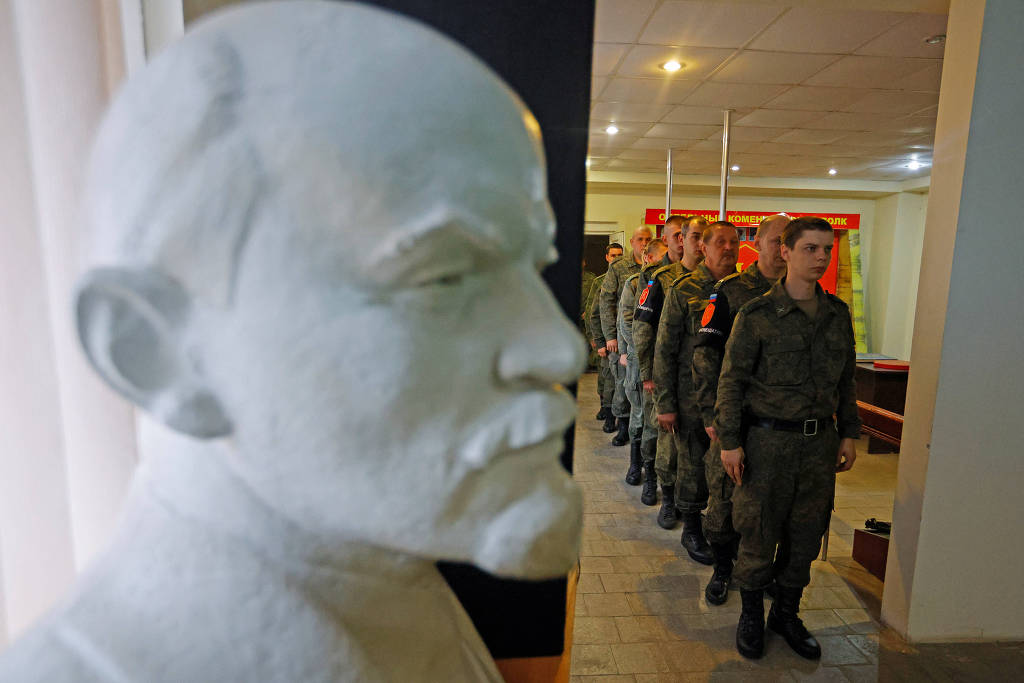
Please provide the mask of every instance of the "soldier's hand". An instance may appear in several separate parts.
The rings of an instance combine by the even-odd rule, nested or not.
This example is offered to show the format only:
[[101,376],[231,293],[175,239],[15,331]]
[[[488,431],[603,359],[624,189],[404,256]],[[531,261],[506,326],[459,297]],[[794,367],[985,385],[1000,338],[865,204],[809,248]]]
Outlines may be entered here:
[[717,438],[717,433],[714,427],[710,426],[704,428],[706,433],[711,440],[712,441],[717,441],[718,437]]
[[677,413],[669,413],[667,414],[658,414],[657,417],[658,422],[661,429],[667,432],[675,432],[677,417]]
[[619,353],[617,339],[613,339],[606,342],[606,350],[612,353]]
[[627,356],[624,354],[620,354],[618,362],[620,366],[626,367],[627,365]]
[[590,347],[592,350],[596,350],[596,343],[592,340],[588,340],[590,345]]
[[836,472],[842,472],[849,471],[853,466],[857,456],[855,446],[855,441],[850,438],[844,438],[841,441],[837,457]]
[[655,384],[653,380],[647,380],[643,382],[643,390],[648,393],[653,394],[655,388]]
[[730,450],[722,450],[721,455],[723,466],[727,474],[734,482],[738,486],[742,486],[742,478],[744,467],[743,463],[745,456],[742,447]]
[[605,358],[607,355],[607,351],[605,347],[597,347],[597,352],[600,357]]

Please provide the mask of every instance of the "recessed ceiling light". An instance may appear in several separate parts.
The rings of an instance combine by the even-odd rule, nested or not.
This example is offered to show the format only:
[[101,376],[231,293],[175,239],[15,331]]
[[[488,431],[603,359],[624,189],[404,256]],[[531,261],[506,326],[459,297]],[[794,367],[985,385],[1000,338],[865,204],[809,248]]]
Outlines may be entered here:
[[605,132],[610,135],[616,135],[619,131],[618,127],[613,124],[606,127]]
[[591,165],[591,161],[590,158],[587,158],[585,162],[586,169],[587,167],[588,169]]
[[837,169],[833,168],[829,168],[828,170],[828,174],[831,175],[836,175],[837,173]]
[[913,170],[917,170],[923,166],[919,161],[914,160],[905,165],[907,169]]
[[740,166],[738,165],[733,165],[729,168],[731,168],[731,171],[738,171],[740,170]]
[[923,42],[928,45],[943,45],[946,39],[946,34],[937,34],[932,36],[926,37]]
[[661,65],[661,68],[669,72],[674,72],[679,70],[682,68],[682,64],[675,60],[670,60]]

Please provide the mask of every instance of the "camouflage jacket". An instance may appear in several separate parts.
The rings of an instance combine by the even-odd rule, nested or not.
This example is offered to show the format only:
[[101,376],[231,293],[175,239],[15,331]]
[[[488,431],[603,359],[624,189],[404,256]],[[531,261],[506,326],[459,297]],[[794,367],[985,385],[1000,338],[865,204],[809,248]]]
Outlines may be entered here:
[[658,414],[677,413],[680,418],[695,422],[700,418],[694,402],[692,370],[692,357],[700,316],[705,307],[717,281],[703,262],[692,272],[676,280],[667,292],[659,324],[655,345],[653,372],[655,409]]
[[632,330],[633,316],[640,274],[635,274],[627,278],[619,301],[617,319],[618,338],[620,343],[620,350],[627,354],[627,359],[634,362],[636,361],[635,349]]
[[656,264],[646,266],[640,277],[644,285],[638,298],[636,310],[633,319],[633,337],[637,352],[641,381],[647,381],[653,378],[654,345],[666,292],[675,280],[692,272],[680,263],[671,263],[667,256]]
[[586,320],[588,310],[587,303],[593,283],[597,276],[589,271],[583,269],[581,279],[581,299],[579,313],[580,320]]
[[618,302],[626,279],[632,274],[639,273],[641,268],[640,264],[634,262],[631,254],[627,254],[612,261],[605,276],[600,292],[600,318],[602,330],[605,340],[617,339],[617,314]]
[[765,295],[753,299],[739,310],[726,346],[716,405],[715,425],[723,450],[741,447],[741,426],[744,410],[758,417],[795,421],[836,416],[839,435],[843,438],[858,438],[860,425],[855,396],[855,343],[851,316],[846,303],[816,286],[818,309],[815,320],[810,320],[786,292],[783,277]]
[[692,367],[697,406],[704,427],[713,426],[715,404],[724,348],[732,327],[733,320],[740,308],[750,300],[767,292],[773,283],[763,276],[755,261],[742,272],[726,277],[717,283],[710,299],[708,309],[702,314],[693,356]]
[[605,339],[601,327],[599,307],[599,295],[605,275],[603,274],[594,279],[587,301],[585,308],[587,312],[584,321],[588,337],[600,348],[605,345]]

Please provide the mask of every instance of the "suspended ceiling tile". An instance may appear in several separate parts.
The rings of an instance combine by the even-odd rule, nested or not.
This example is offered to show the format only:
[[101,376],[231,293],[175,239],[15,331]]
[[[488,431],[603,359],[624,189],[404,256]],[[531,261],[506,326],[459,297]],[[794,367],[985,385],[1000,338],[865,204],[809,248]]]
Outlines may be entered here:
[[688,94],[699,85],[699,81],[680,80],[664,78],[612,78],[599,98],[604,101],[653,103],[664,104],[678,104],[683,101]]
[[853,112],[867,112],[897,114],[907,114],[915,112],[932,105],[937,105],[938,93],[921,93],[902,91],[876,91],[846,106],[846,110]]
[[901,146],[906,144],[911,137],[897,132],[877,131],[873,132],[867,132],[853,133],[842,139],[845,144],[869,147],[886,147]]
[[656,4],[656,0],[599,0],[596,4],[594,34],[594,41],[601,42],[634,43],[637,37],[650,15]]
[[785,8],[762,5],[710,2],[670,1],[664,3],[656,10],[641,37],[640,42],[654,44],[739,48],[783,12]]
[[890,114],[870,113],[831,112],[814,121],[807,123],[803,127],[812,129],[848,131],[865,131],[874,130],[885,123],[892,121],[894,117]]
[[755,49],[792,52],[849,53],[867,41],[879,35],[890,27],[906,18],[905,14],[882,12],[811,7],[793,7],[776,21],[748,47]]
[[939,61],[930,64],[924,68],[907,76],[886,84],[886,87],[896,90],[905,90],[923,92],[931,92],[938,93],[940,89],[942,68],[943,62]]
[[601,135],[596,137],[592,135],[589,139],[589,143],[588,148],[591,155],[598,156],[614,156],[618,151],[635,143],[638,138],[618,135],[614,136]]
[[785,143],[790,142],[798,144],[809,144],[820,145],[831,144],[849,134],[844,131],[813,130],[807,129],[793,129],[775,139],[775,142]]
[[[730,137],[732,140],[748,142],[760,142],[772,140],[787,132],[787,128],[769,128],[755,127],[733,126],[730,131]],[[723,131],[719,130],[708,139],[721,141]]]
[[[723,109],[716,107],[677,106],[660,121],[668,123],[723,125]],[[733,115],[735,121],[739,117],[746,115],[751,109],[736,109]]]
[[691,139],[699,140],[704,139],[716,132],[720,127],[712,126],[680,124],[674,124],[658,123],[651,127],[645,136],[652,138],[668,138]]
[[936,120],[934,116],[907,116],[893,119],[877,127],[878,130],[900,132],[909,135],[934,135],[936,124]]
[[591,116],[595,119],[600,119],[618,122],[652,122],[657,121],[671,109],[672,105],[661,104],[627,103],[623,102],[598,102],[593,105]]
[[923,69],[930,64],[928,60],[899,57],[884,57],[851,55],[842,58],[813,76],[806,81],[805,85],[863,88],[873,88],[904,77]]
[[614,159],[607,163],[607,168],[615,170],[632,171],[664,171],[666,166],[666,161],[661,162],[630,159]]
[[801,110],[769,109],[761,108],[742,116],[734,116],[734,120],[737,125],[744,126],[779,127],[796,127],[821,117],[821,113],[817,112]]
[[592,77],[591,92],[591,100],[598,100],[604,88],[609,81],[608,77]]
[[687,105],[738,109],[746,107],[757,107],[780,94],[785,90],[787,86],[759,84],[738,84],[705,82],[692,93],[686,100]]
[[[690,80],[703,79],[733,53],[733,50],[701,47],[673,47],[658,45],[636,45],[631,48],[617,71],[617,75],[631,77],[645,77],[676,78]],[[670,60],[676,60],[684,67],[671,75],[660,66]]]
[[[691,150],[698,151],[716,151],[720,152],[722,148],[722,143],[720,139],[709,139],[696,142],[690,147]],[[757,146],[762,143],[754,142],[736,141],[730,140],[730,153],[743,153],[756,151]]]
[[717,81],[737,83],[777,84],[797,85],[807,79],[838,59],[837,55],[805,54],[744,50],[713,75],[712,80]]
[[595,43],[593,47],[592,66],[592,76],[609,76],[615,69],[623,55],[629,50],[630,46],[628,45],[608,43]]
[[856,54],[867,55],[907,57],[918,57],[942,59],[944,55],[944,44],[930,45],[924,42],[926,38],[939,34],[945,34],[948,18],[946,14],[912,14],[908,18],[856,50]]
[[797,86],[790,89],[763,105],[766,108],[817,111],[823,112],[840,110],[845,106],[869,94],[870,90],[838,87],[821,87]]
[[634,149],[656,149],[665,152],[669,149],[687,149],[697,141],[693,139],[667,138],[652,138],[644,137],[633,142],[630,147]]
[[631,147],[620,151],[616,158],[625,159],[660,160],[664,163],[667,162],[667,149],[643,149]]

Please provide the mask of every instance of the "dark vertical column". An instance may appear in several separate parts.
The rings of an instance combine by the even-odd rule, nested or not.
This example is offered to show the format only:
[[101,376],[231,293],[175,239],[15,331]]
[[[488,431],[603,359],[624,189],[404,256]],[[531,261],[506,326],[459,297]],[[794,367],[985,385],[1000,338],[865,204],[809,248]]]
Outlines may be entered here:
[[[550,198],[558,224],[556,242],[561,260],[545,271],[544,277],[565,312],[573,320],[578,319],[585,192],[585,160],[587,152],[594,0],[366,0],[371,4],[389,8],[422,21],[459,41],[488,64],[515,89],[540,122],[547,160]],[[499,580],[469,566],[444,564],[441,568],[495,657],[522,657],[556,655],[563,651],[566,581],[525,582]],[[567,433],[563,462],[571,470],[572,430]]]

